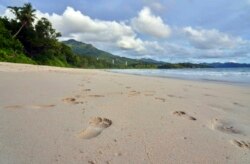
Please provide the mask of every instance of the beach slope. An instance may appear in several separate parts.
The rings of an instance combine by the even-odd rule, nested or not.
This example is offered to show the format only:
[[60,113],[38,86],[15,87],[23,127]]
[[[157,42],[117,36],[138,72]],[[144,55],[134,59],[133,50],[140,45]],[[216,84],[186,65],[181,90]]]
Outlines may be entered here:
[[250,163],[250,87],[204,82],[171,79],[167,78],[149,77],[112,73],[101,70],[89,70],[51,67],[20,64],[0,63],[0,163],[18,164],[41,163],[58,163],[62,164],[72,163],[76,164],[85,163],[95,164],[104,163],[141,163],[145,164],[184,163]]

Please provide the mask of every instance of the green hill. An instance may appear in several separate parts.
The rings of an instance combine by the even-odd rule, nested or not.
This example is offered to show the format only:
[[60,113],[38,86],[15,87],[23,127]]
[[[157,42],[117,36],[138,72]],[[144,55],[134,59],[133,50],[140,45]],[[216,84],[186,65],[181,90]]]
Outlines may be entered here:
[[64,41],[62,42],[72,48],[73,52],[79,55],[87,56],[92,57],[97,57],[110,58],[115,57],[115,56],[109,53],[98,49],[93,46],[94,45],[84,43],[82,42],[77,41],[73,39],[69,39],[71,40]]
[[70,40],[64,41],[62,42],[71,48],[74,53],[79,55],[82,56],[96,58],[96,60],[103,60],[109,63],[122,66],[122,65],[126,66],[130,66],[138,64],[145,64],[145,62],[139,60],[133,59],[128,58],[124,57],[117,56],[110,53],[106,52],[102,50],[97,49],[97,48],[90,44],[88,44],[71,39]]

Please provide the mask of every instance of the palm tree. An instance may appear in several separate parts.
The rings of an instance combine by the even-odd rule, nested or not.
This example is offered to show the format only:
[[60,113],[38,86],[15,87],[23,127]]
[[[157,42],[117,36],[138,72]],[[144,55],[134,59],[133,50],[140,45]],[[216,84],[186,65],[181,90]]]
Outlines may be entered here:
[[22,25],[21,26],[17,32],[13,35],[13,38],[15,38],[20,32],[23,28],[23,27],[32,25],[32,24],[35,19],[35,14],[34,14],[36,10],[31,7],[33,6],[29,3],[25,3],[23,7],[7,7],[10,8],[11,12],[15,15],[17,20],[21,22]]

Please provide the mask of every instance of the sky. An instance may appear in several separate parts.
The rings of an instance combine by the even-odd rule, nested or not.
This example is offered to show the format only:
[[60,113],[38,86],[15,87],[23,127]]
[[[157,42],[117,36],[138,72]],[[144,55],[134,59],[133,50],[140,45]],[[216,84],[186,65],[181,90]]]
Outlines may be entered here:
[[58,0],[54,2],[50,0],[0,0],[0,16],[13,17],[6,6],[21,6],[25,3],[30,2],[37,11],[37,18],[46,17],[51,21],[53,26],[57,31],[61,32],[62,36],[59,40],[75,39],[83,42],[92,44],[98,48],[107,51],[116,55],[134,58],[149,58],[169,62],[192,62],[196,63],[209,62],[231,62],[250,63],[250,0],[149,0],[67,0]]

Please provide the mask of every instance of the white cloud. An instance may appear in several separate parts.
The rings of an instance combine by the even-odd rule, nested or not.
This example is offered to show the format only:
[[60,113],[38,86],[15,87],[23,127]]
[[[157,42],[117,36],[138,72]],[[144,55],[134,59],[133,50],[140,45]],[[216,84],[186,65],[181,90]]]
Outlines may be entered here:
[[10,19],[14,19],[15,17],[15,15],[9,10],[11,9],[5,9],[5,10],[2,15],[5,16]]
[[121,47],[119,48],[130,50],[128,49],[133,49],[139,52],[145,50],[144,44],[142,40],[137,38],[124,36],[125,37],[120,38],[122,39],[117,42],[118,47]]
[[90,18],[89,16],[85,15],[79,11],[77,11],[68,6],[62,15],[54,14],[50,15],[38,12],[39,17],[45,17],[49,19],[52,23],[55,28],[63,34],[63,38],[73,38],[85,42],[90,42],[94,43],[97,42],[101,42],[104,44],[112,44],[117,46],[122,49],[129,49],[137,51],[140,51],[144,49],[143,45],[143,41],[137,38],[136,39],[136,34],[131,27],[123,22],[109,21],[94,19]]
[[234,37],[224,33],[217,31],[219,30],[213,29],[209,30],[201,29],[197,29],[190,27],[186,27],[184,28],[183,29],[184,37],[187,39],[190,44],[196,48],[201,49],[227,49],[227,48],[231,49],[239,45],[239,44],[243,44],[244,42],[241,38],[237,37]]
[[162,21],[161,17],[153,15],[150,9],[151,8],[145,7],[139,12],[138,17],[132,19],[132,26],[137,32],[150,35],[157,38],[164,38],[169,36],[171,32],[171,31],[170,27],[166,24],[164,24],[163,19]]
[[67,7],[65,11],[64,11],[62,15],[54,14],[50,15],[46,13],[41,13],[40,11],[36,11],[39,18],[44,17],[48,18],[52,23],[55,28],[62,33],[64,39],[72,38],[80,41],[93,43],[107,45],[113,49],[116,48],[128,51],[133,51],[137,54],[147,53],[148,49],[157,51],[162,48],[160,46],[157,42],[149,41],[144,41],[137,37],[136,33],[131,26],[124,23],[126,22],[109,21],[94,19],[90,18],[89,16],[85,15],[79,11],[77,11],[70,7]]
[[160,55],[164,54],[165,49],[156,41],[143,41],[139,38],[124,37],[124,38],[117,43],[118,47],[119,47],[125,50],[133,50],[135,51],[137,56],[151,55],[155,56],[158,55],[162,56]]
[[119,39],[123,36],[131,36],[135,35],[131,27],[122,22],[110,21],[106,21],[95,19],[90,18],[90,17],[85,15],[79,11],[77,11],[70,7],[67,7],[63,14],[61,15],[54,14],[50,15],[46,14],[42,14],[42,16],[44,16],[50,20],[53,24],[53,26],[65,36],[72,35],[77,34],[75,35],[81,34],[81,38],[84,39],[89,40],[87,39],[98,41],[114,41]]

